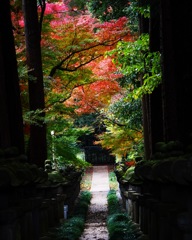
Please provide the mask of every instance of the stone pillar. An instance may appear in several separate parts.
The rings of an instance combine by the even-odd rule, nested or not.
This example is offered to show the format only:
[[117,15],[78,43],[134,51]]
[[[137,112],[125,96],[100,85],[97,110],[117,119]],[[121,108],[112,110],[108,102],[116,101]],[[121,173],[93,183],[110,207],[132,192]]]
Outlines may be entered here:
[[136,191],[130,190],[128,192],[128,207],[127,205],[128,209],[128,214],[133,221],[134,219],[133,204],[133,199],[132,195],[137,192],[134,192]]
[[18,211],[15,209],[6,209],[0,211],[0,239],[3,240],[21,240],[20,225],[19,227],[18,216]]
[[150,240],[154,240],[158,239],[158,234],[159,236],[158,229],[158,207],[159,201],[154,199],[148,199],[147,202],[147,207],[149,211],[148,220],[148,236]]
[[183,236],[182,240],[191,240],[192,238],[192,214],[187,212],[182,212],[184,213],[179,214],[177,218],[177,222],[180,230],[183,232]]
[[136,192],[134,193],[133,191],[132,196],[133,211],[133,218],[134,222],[139,223],[139,198],[141,195],[141,194]]
[[57,194],[58,209],[58,218],[59,220],[64,219],[64,210],[63,212],[64,203],[66,196],[65,194]]
[[48,203],[45,201],[43,201],[41,205],[40,212],[40,234],[42,235],[46,233],[48,229],[49,225],[48,212]]
[[175,232],[177,232],[177,236],[179,236],[179,233],[178,228],[176,228],[177,221],[175,215],[176,217],[176,211],[178,211],[178,207],[175,204],[171,203],[160,203],[158,206],[158,228],[159,240],[167,240],[174,239],[178,240],[183,239],[179,237],[180,238],[173,238],[174,231]]

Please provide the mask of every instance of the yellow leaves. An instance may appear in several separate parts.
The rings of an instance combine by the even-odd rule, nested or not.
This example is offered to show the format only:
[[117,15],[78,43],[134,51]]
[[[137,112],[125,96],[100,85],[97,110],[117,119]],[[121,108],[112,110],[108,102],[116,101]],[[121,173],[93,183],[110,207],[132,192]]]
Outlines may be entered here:
[[132,149],[133,145],[139,142],[143,137],[142,133],[136,131],[131,129],[120,127],[116,125],[111,126],[113,125],[107,127],[107,131],[99,136],[100,140],[95,142],[95,144],[100,144],[105,148],[109,149],[113,152],[112,153],[120,155],[125,155]]

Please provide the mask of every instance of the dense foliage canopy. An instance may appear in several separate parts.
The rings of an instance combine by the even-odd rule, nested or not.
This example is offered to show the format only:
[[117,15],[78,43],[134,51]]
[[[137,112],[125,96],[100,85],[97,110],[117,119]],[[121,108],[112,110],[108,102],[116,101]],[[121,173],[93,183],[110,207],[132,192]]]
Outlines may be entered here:
[[[26,74],[33,70],[26,67],[26,52],[24,34],[24,17],[19,0],[12,4],[12,19],[14,31],[20,79],[20,83],[25,125],[26,141],[30,136],[30,126],[39,124],[39,117],[47,126],[47,139],[49,147],[54,142],[54,154],[59,162],[75,159],[77,154],[80,150],[78,146],[78,139],[83,134],[89,134],[93,130],[85,120],[79,129],[77,123],[79,119],[95,112],[99,121],[106,126],[107,131],[100,135],[100,140],[96,142],[116,154],[125,156],[132,151],[142,154],[142,124],[141,101],[143,94],[150,94],[160,82],[161,76],[159,65],[160,54],[156,53],[149,53],[149,38],[146,34],[138,38],[138,16],[143,10],[139,9],[136,1],[115,1],[111,3],[107,1],[61,1],[39,1],[37,8],[39,18],[40,34],[45,101],[45,108],[30,110],[29,105],[29,99],[28,88],[30,81],[37,81],[32,77],[28,78]],[[49,157],[52,158],[53,149],[49,148]],[[54,130],[54,137],[49,133]],[[42,112],[46,115],[42,119]]]

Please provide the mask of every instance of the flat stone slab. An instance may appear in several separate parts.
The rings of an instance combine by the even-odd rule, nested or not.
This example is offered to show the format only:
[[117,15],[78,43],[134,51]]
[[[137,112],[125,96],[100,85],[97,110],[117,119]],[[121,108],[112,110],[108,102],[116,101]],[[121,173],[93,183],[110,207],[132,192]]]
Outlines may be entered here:
[[92,182],[91,189],[90,191],[92,192],[97,191],[95,192],[102,191],[106,191],[108,192],[110,190],[109,185],[109,179],[108,170],[108,166],[93,166],[93,171]]

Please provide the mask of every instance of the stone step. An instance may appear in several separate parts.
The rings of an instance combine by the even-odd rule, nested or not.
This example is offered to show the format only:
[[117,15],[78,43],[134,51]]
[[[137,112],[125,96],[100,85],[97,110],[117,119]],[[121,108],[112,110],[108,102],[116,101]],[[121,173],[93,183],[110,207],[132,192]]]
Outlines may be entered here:
[[86,223],[85,225],[85,229],[91,227],[97,227],[106,226],[106,223],[104,222],[100,223],[96,222],[92,222],[94,223]]

